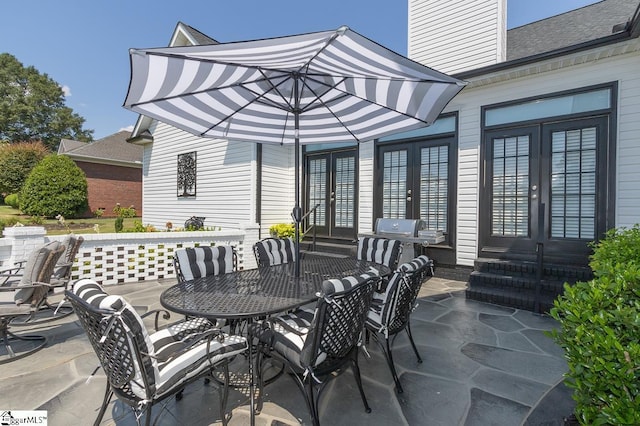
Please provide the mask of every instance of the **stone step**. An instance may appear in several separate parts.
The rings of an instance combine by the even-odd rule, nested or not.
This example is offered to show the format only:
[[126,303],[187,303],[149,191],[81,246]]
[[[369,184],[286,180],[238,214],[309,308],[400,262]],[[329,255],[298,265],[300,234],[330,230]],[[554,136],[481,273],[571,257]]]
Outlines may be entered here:
[[[487,287],[476,287],[467,289],[465,294],[467,299],[475,300],[483,302],[526,310],[534,312],[536,307],[535,302],[535,292],[529,291],[519,291],[516,289],[503,289]],[[553,302],[557,296],[546,292],[541,292],[540,297],[540,313],[548,313],[553,306]]]
[[[477,258],[474,263],[474,270],[487,273],[496,274],[501,274],[513,277],[522,277],[537,278],[537,265],[535,262],[506,260],[486,258]],[[593,278],[591,269],[589,267],[574,265],[563,265],[547,263],[543,265],[543,279],[574,283],[578,281],[587,281]]]
[[511,289],[516,289],[519,291],[535,291],[539,284],[542,291],[546,291],[557,294],[561,294],[564,290],[564,281],[543,279],[540,282],[535,278],[519,276],[513,276],[498,274],[494,274],[476,271],[474,271],[470,274],[469,281],[469,287],[483,286],[487,287]]

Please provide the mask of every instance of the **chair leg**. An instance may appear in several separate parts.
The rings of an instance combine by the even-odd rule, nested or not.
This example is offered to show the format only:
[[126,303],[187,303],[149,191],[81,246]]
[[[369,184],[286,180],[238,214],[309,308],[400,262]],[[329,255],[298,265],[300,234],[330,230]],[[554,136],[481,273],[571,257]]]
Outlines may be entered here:
[[420,356],[414,341],[412,335],[410,324],[410,321],[407,322],[406,330],[409,337],[410,342],[413,348],[415,354],[417,358],[418,363],[422,363],[423,362]]
[[354,357],[352,365],[354,374],[356,381],[366,413],[371,413],[371,409],[368,403],[364,391],[362,383],[361,375],[358,362],[358,357],[357,352]]
[[105,393],[103,400],[103,402],[97,417],[95,421],[94,422],[94,426],[99,426],[106,411],[107,407],[111,400],[113,393],[111,389],[110,384],[107,382]]
[[227,426],[228,418],[227,419],[226,407],[228,399],[228,395],[229,381],[230,381],[228,361],[223,362],[224,382],[222,389],[219,390],[220,398],[220,410],[222,422],[223,426]]
[[307,402],[311,416],[313,426],[320,426],[318,411],[318,398],[316,398],[314,394],[313,377],[309,377],[307,382],[306,391],[304,392]]
[[384,351],[387,361],[390,370],[393,378],[396,385],[396,389],[398,393],[403,393],[403,389],[400,383],[399,377],[396,370],[395,365],[393,358],[391,344],[389,339],[387,337],[386,342],[386,350]]
[[259,414],[262,410],[263,406],[264,384],[263,372],[263,368],[264,356],[260,347],[258,343],[255,365],[255,375],[257,379],[257,383],[258,399],[256,403],[255,414]]
[[381,343],[380,338],[378,334],[374,334],[374,339],[382,351],[384,355],[393,379],[396,386],[396,391],[399,393],[403,393],[403,389],[400,383],[393,359],[391,348],[391,343],[389,338],[385,338],[386,346]]
[[145,426],[150,426],[151,422],[152,406],[152,404],[151,403],[147,403],[145,409]]
[[[17,335],[9,331],[8,330],[8,322],[11,320],[0,319],[0,339],[3,343],[7,352],[7,357],[0,360],[0,364],[16,360],[27,356],[43,348],[47,342],[47,338],[42,335]],[[35,346],[30,349],[24,351],[16,354],[11,346],[11,341],[31,341],[35,343]]]

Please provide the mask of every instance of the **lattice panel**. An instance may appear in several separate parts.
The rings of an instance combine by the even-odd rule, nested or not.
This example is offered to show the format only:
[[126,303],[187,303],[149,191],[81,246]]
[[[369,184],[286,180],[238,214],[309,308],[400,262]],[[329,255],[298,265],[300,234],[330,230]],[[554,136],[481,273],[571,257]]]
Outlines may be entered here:
[[211,239],[212,237],[179,242],[174,240],[168,241],[159,240],[142,242],[138,240],[130,241],[113,240],[109,241],[86,241],[81,247],[74,263],[72,275],[72,280],[83,278],[91,278],[104,285],[163,279],[176,277],[173,262],[173,255],[176,248],[210,245],[230,245],[236,248],[238,256],[238,268],[243,270],[244,248],[244,240],[240,237],[231,237]]

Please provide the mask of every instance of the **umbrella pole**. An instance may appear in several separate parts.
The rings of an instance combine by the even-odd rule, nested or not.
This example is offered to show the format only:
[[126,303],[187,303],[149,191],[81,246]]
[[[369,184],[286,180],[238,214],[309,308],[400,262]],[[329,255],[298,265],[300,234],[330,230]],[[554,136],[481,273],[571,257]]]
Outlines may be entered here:
[[298,76],[296,75],[294,79],[294,92],[295,96],[294,117],[294,127],[295,147],[294,152],[295,158],[294,162],[295,176],[295,204],[293,213],[295,233],[295,258],[294,267],[295,277],[300,277],[300,222],[302,217],[302,213],[300,205],[300,151],[299,128],[299,95]]

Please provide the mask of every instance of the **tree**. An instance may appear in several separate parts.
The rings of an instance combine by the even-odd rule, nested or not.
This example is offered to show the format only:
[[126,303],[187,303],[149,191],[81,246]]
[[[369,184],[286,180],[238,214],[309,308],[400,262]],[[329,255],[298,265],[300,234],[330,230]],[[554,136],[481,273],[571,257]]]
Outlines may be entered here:
[[0,144],[0,194],[9,194],[18,193],[23,185],[27,177],[35,165],[47,155],[48,151],[41,141],[36,142],[24,142],[13,144],[4,143]]
[[29,175],[23,186],[19,197],[20,209],[23,213],[34,216],[45,216],[51,218],[61,215],[70,218],[77,217],[85,213],[88,207],[88,195],[86,175],[68,156],[52,154],[46,157],[35,166]]
[[51,150],[55,150],[62,138],[90,142],[92,138],[93,130],[86,130],[82,128],[85,120],[65,104],[64,94],[61,86],[46,74],[42,74],[32,66],[25,67],[14,56],[3,52],[0,56],[0,141],[7,141],[13,143],[40,140]]

